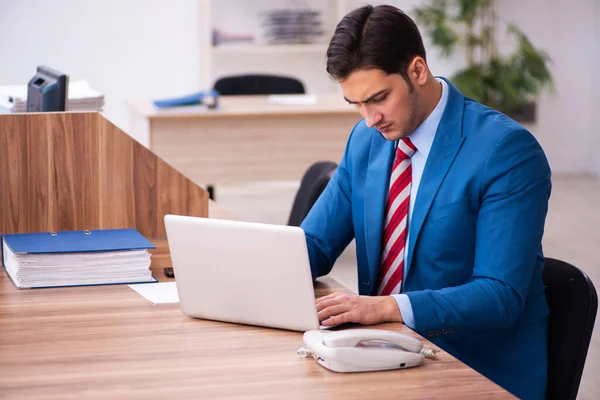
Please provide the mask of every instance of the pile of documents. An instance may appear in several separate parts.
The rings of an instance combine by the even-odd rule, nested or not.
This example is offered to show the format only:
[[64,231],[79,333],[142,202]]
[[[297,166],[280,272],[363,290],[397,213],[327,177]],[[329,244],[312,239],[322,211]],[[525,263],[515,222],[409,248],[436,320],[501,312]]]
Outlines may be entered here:
[[263,39],[269,44],[303,44],[314,43],[323,38],[324,31],[322,26],[321,11],[314,9],[303,9],[286,8],[282,9],[271,9],[262,13],[262,21]]
[[3,259],[3,267],[17,288],[32,288],[89,285],[156,282],[150,271],[151,255],[148,250],[155,247],[135,229],[104,230],[32,233],[3,235],[2,239]]
[[[67,111],[102,111],[104,104],[104,96],[91,88],[85,80],[80,80],[69,83],[68,92]],[[21,85],[0,86],[0,113],[22,113],[26,112],[27,104],[27,84]]]

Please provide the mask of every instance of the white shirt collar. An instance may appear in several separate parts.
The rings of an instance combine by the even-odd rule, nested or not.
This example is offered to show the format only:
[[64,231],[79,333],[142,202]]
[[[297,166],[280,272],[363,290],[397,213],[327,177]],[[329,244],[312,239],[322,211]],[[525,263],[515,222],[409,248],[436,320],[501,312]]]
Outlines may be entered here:
[[427,158],[444,111],[447,103],[449,90],[447,83],[444,79],[438,78],[435,79],[442,84],[442,95],[435,109],[430,114],[409,137],[419,152],[426,158]]

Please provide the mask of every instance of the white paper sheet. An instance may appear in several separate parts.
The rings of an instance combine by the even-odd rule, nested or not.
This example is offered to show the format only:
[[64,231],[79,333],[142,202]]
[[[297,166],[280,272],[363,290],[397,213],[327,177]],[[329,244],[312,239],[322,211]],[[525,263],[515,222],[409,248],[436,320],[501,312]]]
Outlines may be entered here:
[[317,102],[317,95],[268,95],[268,101],[273,104],[294,105],[315,105]]
[[175,282],[163,282],[161,283],[139,284],[128,285],[129,287],[154,304],[179,303],[179,299],[176,284]]

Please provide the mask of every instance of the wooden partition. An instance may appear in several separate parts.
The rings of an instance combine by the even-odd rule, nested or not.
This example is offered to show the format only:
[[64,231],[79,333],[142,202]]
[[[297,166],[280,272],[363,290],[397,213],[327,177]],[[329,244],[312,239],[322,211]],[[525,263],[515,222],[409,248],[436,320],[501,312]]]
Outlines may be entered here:
[[97,113],[72,113],[0,114],[0,234],[27,232],[118,228],[135,228],[148,238],[165,238],[163,216],[169,213],[208,217],[208,193]]

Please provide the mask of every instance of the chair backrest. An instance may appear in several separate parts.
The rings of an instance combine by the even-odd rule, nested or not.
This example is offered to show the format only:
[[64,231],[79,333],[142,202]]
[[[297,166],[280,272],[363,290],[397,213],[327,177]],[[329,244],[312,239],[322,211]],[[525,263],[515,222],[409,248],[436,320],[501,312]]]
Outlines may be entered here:
[[305,88],[301,81],[295,78],[283,76],[254,74],[252,75],[244,75],[221,77],[215,83],[214,88],[221,95],[260,95],[283,94],[305,94]]
[[329,182],[337,167],[337,164],[333,162],[317,162],[310,166],[303,176],[299,189],[295,197],[288,223],[289,226],[299,226],[307,215],[314,204]]
[[550,317],[548,335],[548,374],[547,399],[575,399],[578,391],[596,316],[598,301],[595,287],[586,274],[573,265],[556,259],[546,258],[543,273],[543,281],[546,288],[546,297],[550,311]]

